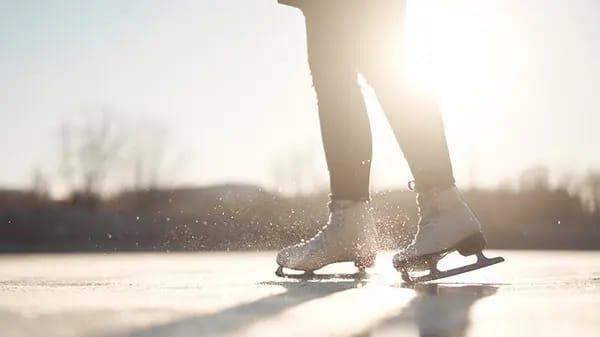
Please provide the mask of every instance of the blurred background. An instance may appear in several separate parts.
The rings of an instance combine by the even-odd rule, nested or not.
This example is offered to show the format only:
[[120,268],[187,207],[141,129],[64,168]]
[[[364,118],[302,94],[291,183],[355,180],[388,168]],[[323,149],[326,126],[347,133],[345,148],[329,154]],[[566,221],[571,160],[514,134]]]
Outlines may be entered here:
[[[0,252],[236,250],[275,249],[310,236],[326,222],[328,177],[321,145],[315,96],[307,63],[304,19],[298,10],[277,5],[275,0],[183,1],[134,0],[36,1],[0,1],[0,150],[4,156],[0,168]],[[511,0],[453,1],[409,1],[406,42],[412,76],[427,84],[439,96],[458,185],[481,219],[492,248],[545,249],[600,249],[600,134],[597,129],[600,124],[600,2],[593,0]],[[371,89],[360,79],[367,101],[374,137],[374,156],[372,176],[373,203],[386,248],[397,248],[409,240],[416,226],[414,193],[404,189],[411,175]]]

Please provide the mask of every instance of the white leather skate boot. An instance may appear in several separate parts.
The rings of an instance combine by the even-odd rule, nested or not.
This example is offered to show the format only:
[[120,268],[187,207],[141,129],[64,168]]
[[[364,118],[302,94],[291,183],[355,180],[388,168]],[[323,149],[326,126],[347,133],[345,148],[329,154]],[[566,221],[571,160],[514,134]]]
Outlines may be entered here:
[[277,256],[277,263],[279,267],[276,273],[279,276],[286,276],[283,272],[283,268],[286,268],[311,272],[332,263],[343,262],[353,262],[361,271],[373,265],[377,247],[377,233],[372,217],[369,203],[364,201],[332,201],[329,205],[330,212],[327,224],[312,238],[281,250]]
[[[415,281],[407,275],[407,271],[430,270],[429,276],[415,279],[419,281],[430,280],[445,277],[472,270],[503,261],[485,258],[482,253],[487,243],[485,237],[482,232],[480,222],[468,206],[455,186],[441,189],[432,189],[418,194],[417,201],[419,212],[418,230],[414,240],[411,244],[394,256],[393,263],[395,268],[403,272],[403,278]],[[463,256],[477,254],[478,260],[474,265],[466,266],[445,272],[437,271],[437,262],[447,254],[456,250]]]

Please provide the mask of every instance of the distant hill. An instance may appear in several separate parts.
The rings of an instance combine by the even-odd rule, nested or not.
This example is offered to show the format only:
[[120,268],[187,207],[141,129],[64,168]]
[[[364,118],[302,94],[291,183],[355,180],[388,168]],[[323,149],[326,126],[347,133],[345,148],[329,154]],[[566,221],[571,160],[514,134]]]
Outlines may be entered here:
[[[257,186],[229,184],[195,188],[183,188],[124,192],[112,198],[94,203],[85,202],[86,198],[75,198],[68,202],[51,201],[26,191],[0,191],[0,251],[8,252],[27,251],[128,251],[276,249],[310,237],[327,221],[327,194],[291,197],[285,197]],[[473,190],[463,193],[480,218],[492,248],[553,249],[600,249],[600,220],[597,214],[587,211],[580,199],[560,189],[519,192],[503,190]],[[415,194],[405,189],[374,194],[372,202],[384,248],[392,249],[403,246],[410,241],[415,230],[416,219]]]

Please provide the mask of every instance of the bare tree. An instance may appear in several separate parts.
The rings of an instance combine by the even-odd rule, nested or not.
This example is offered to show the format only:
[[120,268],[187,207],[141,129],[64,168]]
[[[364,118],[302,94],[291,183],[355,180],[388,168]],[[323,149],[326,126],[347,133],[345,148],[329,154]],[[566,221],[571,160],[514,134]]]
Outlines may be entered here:
[[89,118],[80,131],[81,142],[78,151],[78,158],[83,182],[82,191],[85,195],[99,195],[102,190],[102,184],[109,170],[117,157],[117,152],[122,144],[122,140],[117,134],[115,121],[110,118],[107,113],[103,113],[99,120],[95,121]]
[[75,170],[72,157],[72,126],[65,121],[59,126],[60,150],[60,160],[58,170],[59,177],[65,190],[72,192],[76,189],[76,183]]
[[587,199],[591,209],[595,214],[595,215],[600,217],[600,172],[589,172],[584,179],[583,188],[584,199]]
[[118,117],[113,110],[105,109],[96,112],[85,114],[83,118],[61,124],[59,129],[60,145],[60,152],[59,175],[67,196],[76,201],[94,201],[107,192],[114,192],[123,188],[137,190],[147,190],[157,188],[160,183],[161,173],[165,170],[164,165],[167,160],[166,156],[167,152],[166,129],[164,125],[147,120],[128,120]]
[[46,176],[41,169],[36,167],[33,171],[32,174],[31,189],[36,198],[41,199],[47,199],[49,195],[49,185],[48,180]]
[[125,161],[132,173],[132,186],[134,190],[147,190],[157,188],[160,182],[161,175],[161,171],[166,160],[167,141],[167,131],[163,125],[149,121],[137,121],[135,128],[131,128],[126,146],[125,157]]
[[103,191],[105,180],[110,170],[115,167],[119,156],[119,151],[124,143],[124,139],[115,116],[108,109],[104,109],[98,114],[86,114],[83,120],[72,123],[63,123],[60,128],[61,150],[61,158],[59,166],[59,173],[63,180],[65,187],[73,200],[91,203],[95,200],[99,199]]
[[301,150],[292,151],[275,158],[272,165],[272,177],[279,191],[289,194],[305,194],[317,191],[324,186],[324,175],[318,164],[316,152],[312,146]]
[[546,191],[550,189],[550,177],[549,170],[544,167],[535,167],[524,171],[519,178],[519,187],[521,191]]

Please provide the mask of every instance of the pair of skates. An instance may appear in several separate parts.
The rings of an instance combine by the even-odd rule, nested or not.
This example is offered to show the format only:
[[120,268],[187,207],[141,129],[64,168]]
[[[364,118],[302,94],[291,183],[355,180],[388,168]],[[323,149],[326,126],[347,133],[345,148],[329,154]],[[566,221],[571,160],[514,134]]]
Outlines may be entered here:
[[[394,256],[393,265],[401,274],[404,281],[411,284],[439,279],[486,267],[504,261],[503,257],[487,258],[482,252],[487,244],[479,222],[462,198],[455,186],[447,188],[420,192],[416,198],[419,211],[418,231],[414,240],[411,244]],[[368,202],[342,201],[334,201],[330,203],[330,215],[326,226],[310,240],[286,248],[279,252],[277,258],[278,268],[275,275],[283,277],[306,278],[325,278],[324,275],[317,275],[312,272],[335,262],[353,262],[360,272],[353,275],[330,275],[334,277],[358,277],[374,264],[377,248],[377,235]],[[437,266],[439,261],[448,254],[457,250],[463,256],[475,255],[478,259],[475,263],[452,269],[441,271]],[[304,274],[285,274],[284,268],[304,271]]]

